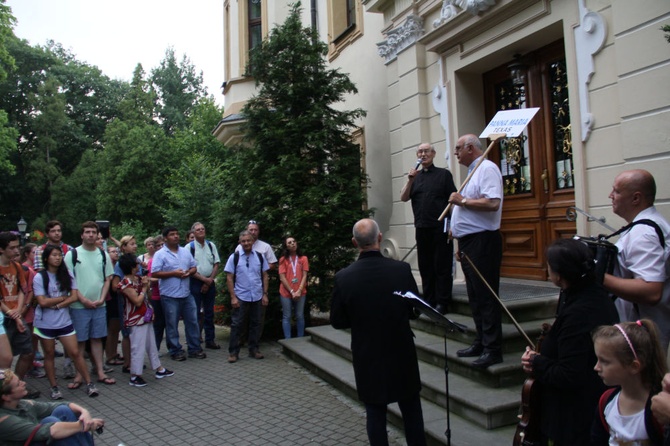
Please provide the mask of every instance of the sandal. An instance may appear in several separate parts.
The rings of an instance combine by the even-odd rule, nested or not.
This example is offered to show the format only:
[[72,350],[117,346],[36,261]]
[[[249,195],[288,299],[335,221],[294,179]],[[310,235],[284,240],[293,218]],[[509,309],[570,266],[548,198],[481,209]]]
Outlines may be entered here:
[[118,357],[115,357],[106,361],[105,364],[110,366],[114,366],[123,365],[124,363],[124,361],[117,356]]
[[67,385],[68,389],[69,389],[73,390],[78,389],[82,386],[83,382],[81,381],[72,381]]
[[116,382],[114,378],[106,377],[105,378],[99,379],[98,380],[99,383],[102,383],[106,385],[112,385],[116,384]]

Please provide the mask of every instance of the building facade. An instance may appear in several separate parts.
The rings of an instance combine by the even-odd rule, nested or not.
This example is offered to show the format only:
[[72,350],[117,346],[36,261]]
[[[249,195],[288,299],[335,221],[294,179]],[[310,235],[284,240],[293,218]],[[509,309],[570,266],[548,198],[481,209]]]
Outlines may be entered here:
[[[304,0],[304,25],[317,27],[321,39],[329,43],[328,63],[350,74],[360,93],[347,99],[344,108],[362,107],[369,113],[360,122],[359,140],[370,185],[368,200],[385,235],[383,246],[386,256],[404,258],[416,267],[412,207],[398,199],[408,171],[416,162],[416,146],[430,141],[438,150],[437,165],[451,169],[458,187],[468,173],[456,162],[452,149],[459,134],[480,133],[499,109],[537,107],[541,108],[521,138],[507,139],[493,149],[490,156],[502,169],[505,191],[502,228],[504,243],[503,276],[546,280],[544,249],[556,237],[612,232],[577,212],[577,221],[566,219],[566,210],[575,207],[603,219],[614,228],[625,223],[612,213],[608,197],[614,177],[623,169],[645,168],[655,176],[658,188],[657,207],[670,219],[670,186],[667,173],[670,167],[669,127],[670,117],[670,46],[660,28],[670,22],[670,1],[658,0]],[[215,133],[225,145],[239,141],[240,108],[254,92],[253,79],[243,76],[249,48],[267,34],[273,23],[282,23],[289,9],[286,0],[226,0],[224,10],[226,85],[224,89],[226,112]]]

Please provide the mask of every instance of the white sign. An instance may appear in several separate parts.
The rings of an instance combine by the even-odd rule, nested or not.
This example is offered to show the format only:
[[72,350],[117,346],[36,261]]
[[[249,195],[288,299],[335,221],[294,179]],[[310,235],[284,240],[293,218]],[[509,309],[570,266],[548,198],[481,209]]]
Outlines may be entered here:
[[540,108],[529,108],[498,111],[479,137],[482,138],[486,138],[492,134],[499,134],[504,133],[508,137],[517,137],[520,135],[539,109]]

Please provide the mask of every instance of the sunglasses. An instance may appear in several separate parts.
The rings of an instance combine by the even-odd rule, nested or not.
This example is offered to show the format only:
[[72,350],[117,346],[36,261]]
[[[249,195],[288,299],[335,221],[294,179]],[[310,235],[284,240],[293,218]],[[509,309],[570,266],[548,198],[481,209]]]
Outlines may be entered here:
[[250,220],[249,219],[248,224],[253,224],[257,225],[258,224],[256,220]]

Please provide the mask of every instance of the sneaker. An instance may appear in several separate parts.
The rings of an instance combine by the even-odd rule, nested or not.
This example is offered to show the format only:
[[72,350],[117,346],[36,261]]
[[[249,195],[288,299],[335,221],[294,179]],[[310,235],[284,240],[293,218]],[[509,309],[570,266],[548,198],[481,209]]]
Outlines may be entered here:
[[34,368],[28,372],[27,375],[32,378],[44,378],[46,375],[44,368]]
[[34,360],[32,364],[34,368],[42,368],[44,367],[44,363],[42,361]]
[[202,350],[195,353],[189,353],[188,356],[189,358],[204,359],[207,357],[206,352],[205,354]]
[[171,356],[171,359],[177,361],[181,362],[186,360],[186,357],[183,352],[181,352]]
[[86,392],[89,397],[96,397],[100,394],[99,393],[95,385],[91,382],[92,383],[88,383],[86,387]]
[[53,386],[51,389],[51,391],[50,396],[52,400],[59,400],[63,398],[62,394],[58,386]]
[[75,377],[76,375],[72,362],[63,365],[63,373],[62,377],[65,379],[71,379]]
[[55,353],[55,357],[63,357],[64,355],[65,354],[61,351],[57,349],[56,349],[54,353]]
[[41,351],[37,351],[35,354],[35,360],[39,361],[43,361],[44,359],[43,353]]
[[[130,379],[129,384],[130,386],[139,387],[143,387],[147,385],[147,384],[144,379],[140,376],[135,376]],[[158,374],[156,374],[156,377],[158,377]],[[166,375],[164,376],[168,376],[170,375]]]
[[259,359],[263,359],[264,357],[264,356],[260,351],[256,351],[254,352],[250,352],[249,355],[250,358]]
[[155,376],[155,378],[160,379],[164,378],[165,377],[169,377],[174,375],[174,372],[165,368],[164,367],[163,371],[156,371]]

